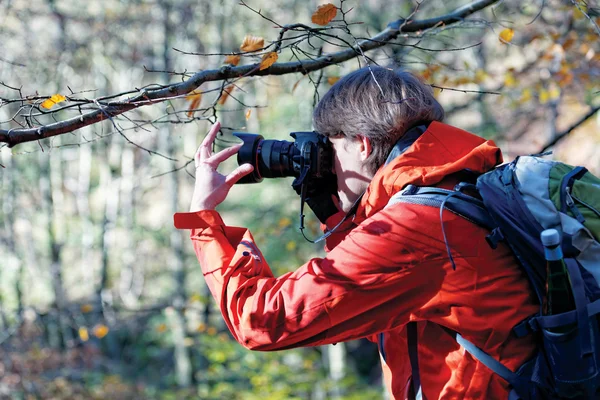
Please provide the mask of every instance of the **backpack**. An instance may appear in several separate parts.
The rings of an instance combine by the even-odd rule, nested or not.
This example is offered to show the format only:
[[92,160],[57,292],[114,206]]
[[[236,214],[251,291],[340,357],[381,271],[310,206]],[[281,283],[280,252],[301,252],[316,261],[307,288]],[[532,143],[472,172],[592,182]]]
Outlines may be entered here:
[[[400,202],[439,207],[443,233],[450,262],[456,268],[445,234],[442,217],[444,212],[450,211],[488,229],[487,241],[494,250],[500,241],[507,242],[527,276],[540,304],[539,312],[514,327],[512,332],[520,337],[530,334],[536,334],[538,344],[536,354],[517,371],[513,372],[456,332],[448,331],[470,354],[512,384],[511,399],[600,398],[600,336],[598,324],[600,309],[600,180],[582,167],[573,167],[563,163],[545,159],[540,156],[521,156],[510,163],[502,165],[476,178],[476,183],[459,183],[453,190],[409,185],[393,196],[388,205]],[[548,228],[557,229],[563,238],[561,244],[577,310],[550,316],[542,315],[542,305],[546,290],[546,261],[539,233]],[[415,326],[408,326],[409,354],[413,371],[413,381],[419,384],[418,364],[416,360]]]

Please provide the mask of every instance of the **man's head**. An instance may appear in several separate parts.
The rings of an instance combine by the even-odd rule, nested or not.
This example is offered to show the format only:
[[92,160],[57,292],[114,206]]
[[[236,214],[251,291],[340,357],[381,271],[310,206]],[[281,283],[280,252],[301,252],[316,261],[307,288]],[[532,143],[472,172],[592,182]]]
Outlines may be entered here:
[[340,80],[326,93],[317,106],[313,114],[315,130],[331,139],[336,154],[335,164],[340,202],[343,210],[347,211],[351,205],[366,188],[374,174],[384,163],[393,146],[407,130],[417,125],[434,121],[441,121],[444,117],[443,109],[433,96],[431,87],[409,72],[401,70],[390,70],[376,65],[360,69],[349,74]]

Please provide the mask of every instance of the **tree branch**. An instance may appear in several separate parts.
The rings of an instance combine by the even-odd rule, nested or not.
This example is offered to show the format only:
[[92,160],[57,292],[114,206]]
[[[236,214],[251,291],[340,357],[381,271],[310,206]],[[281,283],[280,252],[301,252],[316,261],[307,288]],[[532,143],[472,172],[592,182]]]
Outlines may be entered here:
[[322,56],[312,60],[302,60],[294,62],[277,63],[266,69],[259,71],[259,64],[255,64],[237,67],[227,66],[217,69],[200,71],[187,80],[180,83],[170,85],[162,88],[141,90],[138,94],[125,100],[110,102],[100,109],[72,118],[42,126],[26,128],[8,129],[0,129],[0,142],[5,142],[10,147],[26,142],[34,141],[67,133],[78,129],[124,113],[139,107],[164,101],[168,99],[184,95],[199,87],[203,82],[216,81],[222,81],[236,78],[252,76],[281,75],[300,72],[304,74],[322,69],[328,66],[341,63],[361,55],[364,52],[376,49],[385,45],[402,33],[416,32],[445,25],[453,24],[462,21],[466,17],[499,1],[500,0],[476,0],[444,16],[423,20],[409,20],[401,19],[388,24],[387,28],[371,38],[358,42],[356,46]]
[[542,153],[548,150],[571,132],[597,113],[600,109],[600,106],[595,106],[591,110],[576,122],[569,127],[565,130],[559,133],[548,143],[544,145],[544,147],[537,153]]

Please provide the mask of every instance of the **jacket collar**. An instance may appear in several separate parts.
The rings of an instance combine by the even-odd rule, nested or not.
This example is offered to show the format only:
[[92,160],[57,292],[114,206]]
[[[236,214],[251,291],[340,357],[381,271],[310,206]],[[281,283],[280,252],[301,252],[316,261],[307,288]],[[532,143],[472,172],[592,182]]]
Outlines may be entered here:
[[434,186],[443,180],[447,176],[468,169],[477,173],[482,173],[486,172],[502,162],[502,153],[492,140],[487,140],[455,127],[439,122],[433,122],[424,130],[419,126],[408,131],[396,144],[384,166],[377,171],[360,202],[354,221],[358,223],[384,208],[393,195],[409,184],[420,186]]

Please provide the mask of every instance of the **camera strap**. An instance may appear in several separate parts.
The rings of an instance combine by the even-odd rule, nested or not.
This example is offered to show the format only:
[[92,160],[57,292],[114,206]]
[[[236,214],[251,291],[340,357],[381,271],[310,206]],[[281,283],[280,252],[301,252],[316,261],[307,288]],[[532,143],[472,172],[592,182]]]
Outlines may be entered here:
[[303,221],[304,217],[303,212],[303,201],[301,208],[301,223],[300,230],[304,238],[311,243],[318,243],[324,240],[332,234],[350,217],[354,217],[355,215],[361,200],[365,192],[363,192],[356,200],[353,204],[351,208],[341,220],[341,221],[336,224],[332,229],[325,232],[322,236],[315,240],[308,239],[304,232],[304,228]]

